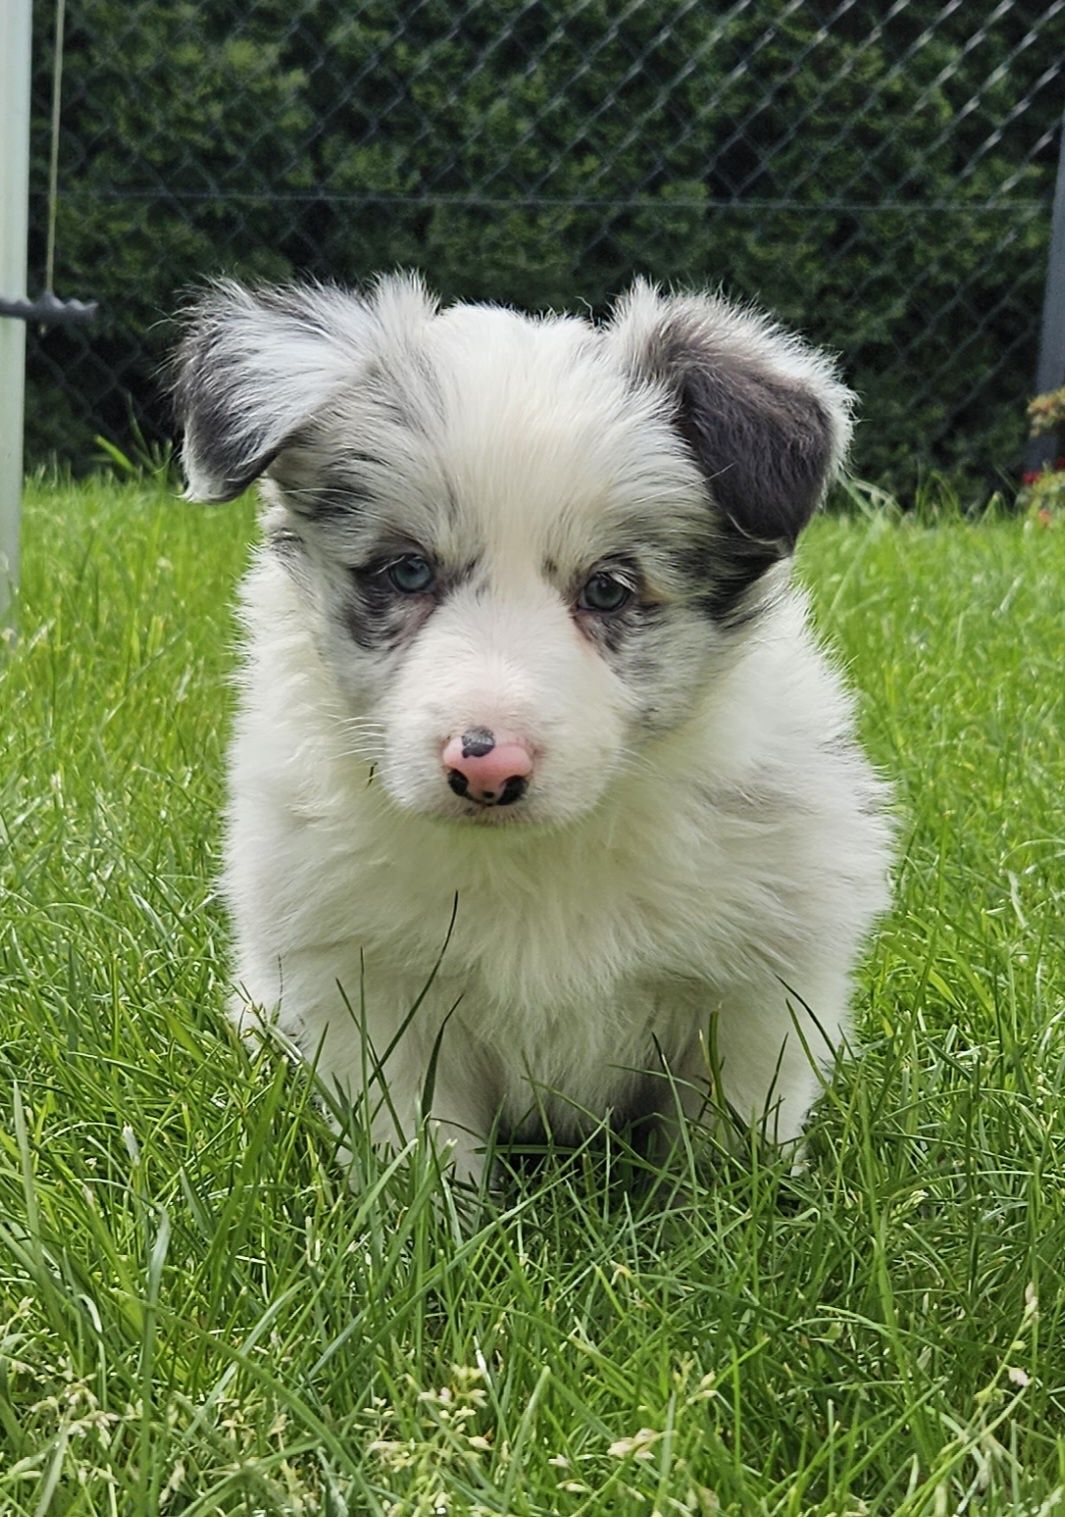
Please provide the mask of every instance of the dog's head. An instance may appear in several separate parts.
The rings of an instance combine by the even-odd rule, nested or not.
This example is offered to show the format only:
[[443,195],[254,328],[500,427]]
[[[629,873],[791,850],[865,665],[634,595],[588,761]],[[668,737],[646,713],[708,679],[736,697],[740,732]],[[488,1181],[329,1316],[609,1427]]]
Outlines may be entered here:
[[364,297],[321,285],[252,290],[220,283],[191,311],[176,362],[176,396],[191,498],[223,502],[264,476],[270,540],[289,568],[344,708],[391,797],[406,809],[459,820],[561,822],[589,809],[648,740],[683,724],[704,690],[770,599],[775,565],[788,556],[841,460],[849,434],[850,397],[826,359],[764,318],[712,296],[671,297],[639,282],[601,328],[571,317],[530,318],[494,307],[460,305],[441,311],[416,280],[395,276]]

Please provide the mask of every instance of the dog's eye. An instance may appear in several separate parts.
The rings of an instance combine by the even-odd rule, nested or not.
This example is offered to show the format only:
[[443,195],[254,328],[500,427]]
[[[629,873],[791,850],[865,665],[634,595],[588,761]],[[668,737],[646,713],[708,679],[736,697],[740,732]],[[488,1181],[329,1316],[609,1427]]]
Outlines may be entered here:
[[613,575],[601,571],[591,575],[581,590],[578,600],[579,609],[605,614],[615,613],[627,604],[632,594],[630,587]]
[[423,556],[416,554],[408,554],[392,563],[386,571],[391,584],[401,593],[410,595],[423,593],[432,588],[435,576],[431,565]]

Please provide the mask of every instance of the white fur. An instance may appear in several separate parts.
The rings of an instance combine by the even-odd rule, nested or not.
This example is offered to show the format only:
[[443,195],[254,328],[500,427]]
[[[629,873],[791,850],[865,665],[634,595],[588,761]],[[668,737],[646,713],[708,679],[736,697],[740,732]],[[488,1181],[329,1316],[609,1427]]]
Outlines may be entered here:
[[[606,333],[574,320],[531,321],[508,312],[458,306],[439,315],[416,286],[385,282],[375,302],[355,303],[329,338],[289,337],[251,317],[245,357],[255,376],[239,415],[267,407],[271,449],[298,420],[297,387],[305,386],[324,432],[281,453],[265,487],[268,527],[289,523],[302,540],[297,573],[268,545],[258,551],[242,592],[245,658],[231,763],[225,889],[234,922],[241,1009],[276,1018],[329,1084],[357,1102],[373,1059],[388,1048],[449,942],[422,1005],[387,1060],[388,1103],[369,1091],[377,1137],[399,1143],[414,1131],[433,1050],[439,1043],[432,1111],[463,1176],[477,1175],[485,1136],[496,1121],[519,1134],[545,1122],[564,1136],[613,1110],[703,1108],[713,1044],[725,1100],[783,1141],[796,1138],[847,1025],[852,972],[863,937],[887,901],[888,834],[881,787],[853,742],[852,700],[808,629],[805,599],[780,563],[757,587],[760,613],[738,631],[712,626],[669,577],[668,549],[707,514],[707,485],[678,434],[661,384],[631,380],[656,292],[638,289]],[[365,652],[351,646],[335,613],[355,540],[344,522],[307,528],[297,509],[320,461],[367,441],[388,464],[373,480],[383,518],[399,513],[415,539],[433,533],[443,555],[480,554],[483,576],[451,594],[399,650]],[[590,564],[641,519],[649,524],[651,572],[671,607],[662,700],[652,708],[581,630],[543,564]],[[441,780],[440,743],[473,721],[521,732],[537,753],[535,782],[521,806],[476,816]],[[816,392],[833,419],[833,465],[846,441],[848,399],[826,362],[767,324],[721,304],[703,303],[731,342]],[[387,355],[417,426],[388,408],[371,374]],[[191,484],[216,495],[197,452]]]

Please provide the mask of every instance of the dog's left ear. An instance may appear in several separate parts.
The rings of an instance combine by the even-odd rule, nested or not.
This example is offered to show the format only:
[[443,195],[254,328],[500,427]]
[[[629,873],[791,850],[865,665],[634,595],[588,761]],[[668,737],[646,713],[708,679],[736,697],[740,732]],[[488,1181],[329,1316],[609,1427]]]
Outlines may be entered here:
[[851,433],[852,394],[840,381],[831,360],[763,316],[714,296],[667,296],[640,280],[618,304],[606,334],[635,378],[664,386],[673,405],[676,426],[694,454],[726,529],[765,549],[765,563],[790,552],[842,461]]

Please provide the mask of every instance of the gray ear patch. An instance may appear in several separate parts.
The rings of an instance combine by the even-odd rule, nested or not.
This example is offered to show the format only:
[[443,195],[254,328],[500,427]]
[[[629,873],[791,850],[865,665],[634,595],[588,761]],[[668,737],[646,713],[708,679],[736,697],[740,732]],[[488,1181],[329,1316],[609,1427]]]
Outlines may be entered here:
[[783,381],[757,361],[732,355],[726,360],[700,347],[699,334],[681,330],[665,332],[663,345],[667,380],[678,396],[677,425],[698,459],[714,499],[727,520],[744,535],[791,549],[822,497],[833,462],[833,436],[828,412],[813,392]]
[[279,407],[269,394],[271,348],[285,351],[294,331],[313,332],[311,306],[302,302],[299,288],[248,289],[232,281],[218,281],[184,314],[184,334],[172,361],[172,391],[177,421],[184,434],[183,457],[191,497],[219,502],[235,498],[266,470],[285,443],[289,426],[299,424],[290,407]]
[[710,613],[723,619],[737,616],[747,589],[792,549],[840,464],[850,435],[853,397],[840,381],[830,360],[764,317],[714,296],[668,297],[640,282],[620,304],[608,334],[634,377],[661,385],[672,403],[675,426],[700,466],[719,528],[705,599]]
[[191,498],[215,501],[231,500],[263,473],[336,395],[355,383],[365,362],[368,338],[373,326],[373,312],[365,299],[333,286],[317,284],[248,288],[229,280],[216,282],[184,315],[184,334],[172,363],[174,401],[177,419],[184,432],[183,457]]
[[[248,288],[228,279],[216,282],[184,315],[184,335],[172,364],[174,405],[184,434],[183,457],[191,498],[216,501],[231,500],[290,449],[294,455],[314,424],[353,391],[372,387],[376,355],[420,332],[436,311],[436,303],[417,277],[398,274],[381,278],[364,295],[322,282]],[[385,386],[375,386],[381,407],[390,399]]]
[[190,335],[178,352],[179,375],[173,391],[177,422],[184,435],[182,455],[191,497],[222,503],[236,498],[264,473],[280,451],[284,441],[236,431],[231,423],[239,387],[234,375],[227,373],[225,361],[212,356],[210,339],[200,344]]

